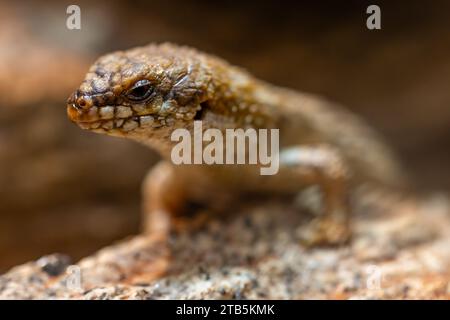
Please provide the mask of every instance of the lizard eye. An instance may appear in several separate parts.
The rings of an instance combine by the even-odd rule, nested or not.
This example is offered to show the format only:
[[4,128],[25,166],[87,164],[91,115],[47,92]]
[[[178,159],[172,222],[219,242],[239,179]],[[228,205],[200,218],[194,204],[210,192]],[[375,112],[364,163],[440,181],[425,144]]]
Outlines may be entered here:
[[150,96],[153,91],[153,87],[150,82],[150,81],[143,79],[145,80],[140,80],[135,83],[126,93],[126,97],[130,100],[135,101],[142,101],[146,99]]

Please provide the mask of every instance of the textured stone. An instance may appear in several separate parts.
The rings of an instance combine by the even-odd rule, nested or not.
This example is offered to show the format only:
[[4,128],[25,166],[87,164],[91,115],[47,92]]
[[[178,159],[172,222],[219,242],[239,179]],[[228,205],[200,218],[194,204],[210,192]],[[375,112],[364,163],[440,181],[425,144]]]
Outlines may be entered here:
[[396,299],[409,298],[450,299],[449,288],[450,246],[450,226],[448,206],[445,202],[429,200],[418,208],[399,208],[393,213],[372,217],[356,216],[354,225],[355,236],[350,245],[337,248],[303,248],[299,242],[298,228],[306,222],[305,216],[274,202],[263,208],[248,210],[222,220],[211,219],[201,228],[174,234],[167,247],[156,239],[148,236],[136,236],[105,248],[69,267],[56,269],[65,271],[60,275],[53,276],[56,272],[46,272],[42,265],[63,265],[67,260],[59,256],[50,256],[17,267],[0,277],[0,298],[5,299],[311,299]]

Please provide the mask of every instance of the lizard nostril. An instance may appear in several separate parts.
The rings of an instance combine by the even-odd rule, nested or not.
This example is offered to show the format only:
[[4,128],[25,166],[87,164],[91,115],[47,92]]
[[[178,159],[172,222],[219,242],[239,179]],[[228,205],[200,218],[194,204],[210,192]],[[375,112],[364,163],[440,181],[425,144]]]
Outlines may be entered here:
[[79,98],[77,102],[78,106],[79,106],[83,108],[87,105],[85,104],[87,104],[85,99],[83,98]]
[[78,108],[85,110],[88,110],[91,106],[92,108],[93,103],[91,99],[89,97],[81,96],[76,99],[75,104]]

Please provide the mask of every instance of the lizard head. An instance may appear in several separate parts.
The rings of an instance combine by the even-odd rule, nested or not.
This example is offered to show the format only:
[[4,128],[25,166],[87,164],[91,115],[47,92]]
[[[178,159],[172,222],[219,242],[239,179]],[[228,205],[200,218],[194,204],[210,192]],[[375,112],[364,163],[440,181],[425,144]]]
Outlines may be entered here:
[[101,133],[118,136],[125,136],[139,140],[148,139],[151,135],[165,138],[174,129],[190,125],[201,110],[201,104],[206,98],[209,81],[208,73],[199,60],[199,54],[192,49],[166,44],[162,45],[152,45],[108,54],[98,59],[89,70],[84,80],[77,90],[70,96],[67,102],[67,111],[68,117],[82,128]]

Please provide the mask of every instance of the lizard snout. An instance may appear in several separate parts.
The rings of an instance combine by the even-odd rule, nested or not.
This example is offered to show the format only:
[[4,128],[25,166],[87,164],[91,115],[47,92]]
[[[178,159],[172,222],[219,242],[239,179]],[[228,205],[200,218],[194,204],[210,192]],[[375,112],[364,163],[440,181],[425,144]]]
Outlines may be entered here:
[[67,101],[66,111],[68,116],[71,121],[76,122],[80,120],[79,117],[81,113],[82,115],[82,110],[78,103],[78,91],[74,91],[69,97]]
[[90,119],[90,111],[93,109],[94,103],[93,99],[92,99],[87,96],[80,95],[78,89],[68,98],[67,103],[67,115],[71,121],[76,122],[93,120],[95,119]]

